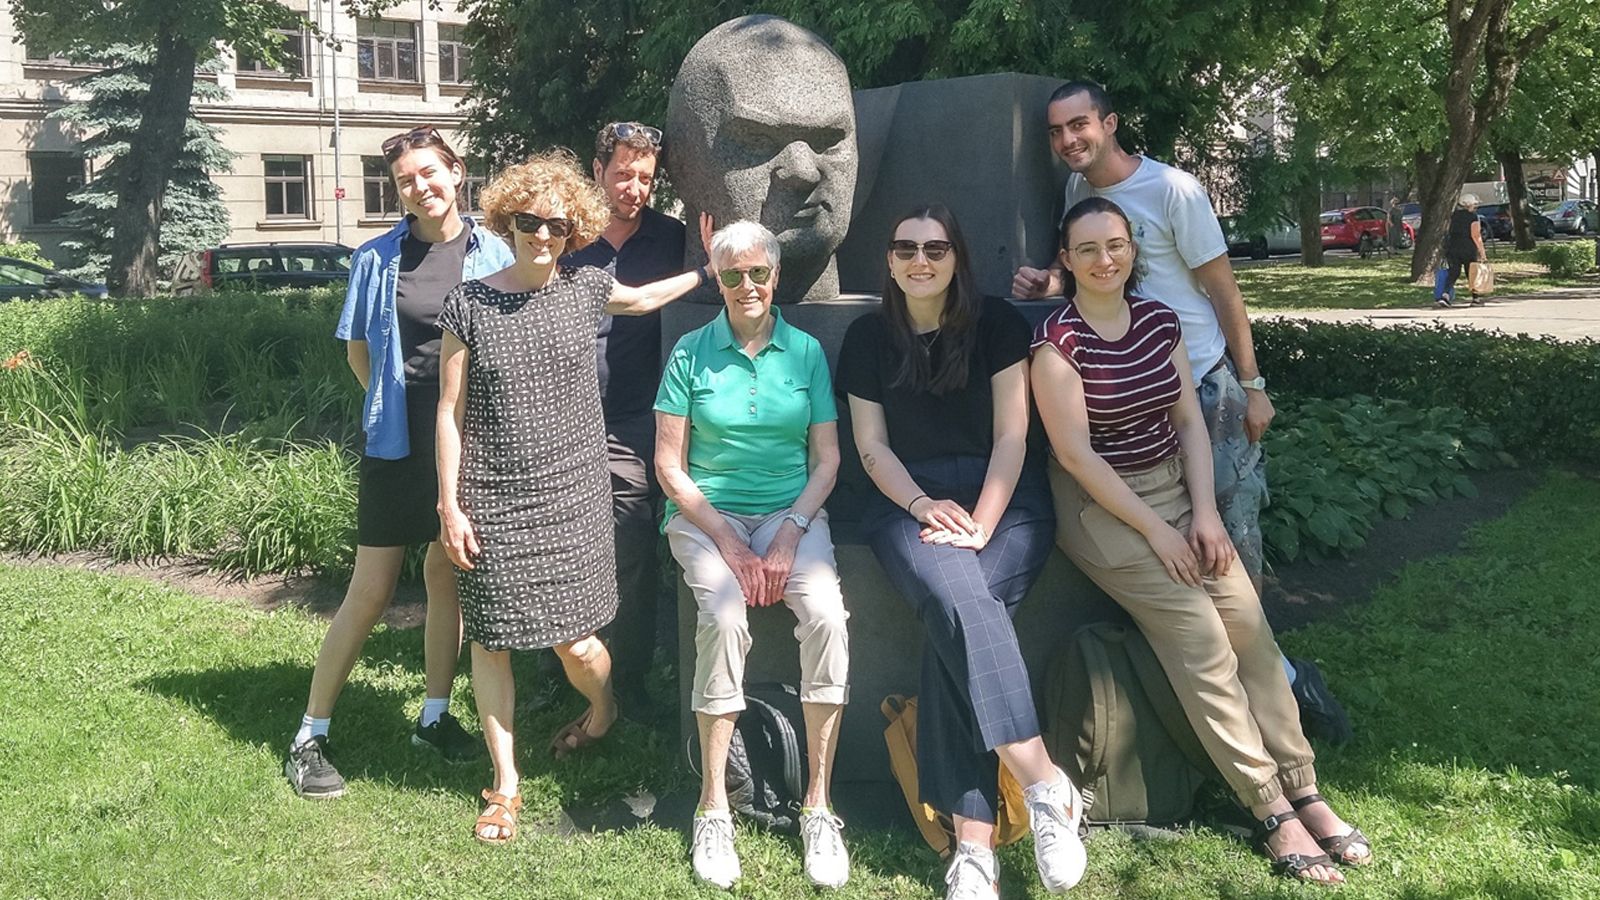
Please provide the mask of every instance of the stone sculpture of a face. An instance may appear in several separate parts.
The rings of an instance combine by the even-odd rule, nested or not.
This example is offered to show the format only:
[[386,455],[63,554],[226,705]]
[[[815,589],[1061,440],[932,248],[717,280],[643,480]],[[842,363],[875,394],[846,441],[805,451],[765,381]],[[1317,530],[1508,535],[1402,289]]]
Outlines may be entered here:
[[[696,223],[700,212],[710,212],[719,226],[744,218],[759,221],[777,236],[782,250],[783,275],[776,303],[835,299],[839,293],[834,253],[848,231],[857,170],[854,109],[848,75],[840,58],[817,35],[778,17],[759,15],[730,20],[709,32],[688,52],[672,87],[666,123],[666,148],[674,185],[684,203],[687,222]],[[690,240],[685,262],[695,265],[704,262],[703,249]]]

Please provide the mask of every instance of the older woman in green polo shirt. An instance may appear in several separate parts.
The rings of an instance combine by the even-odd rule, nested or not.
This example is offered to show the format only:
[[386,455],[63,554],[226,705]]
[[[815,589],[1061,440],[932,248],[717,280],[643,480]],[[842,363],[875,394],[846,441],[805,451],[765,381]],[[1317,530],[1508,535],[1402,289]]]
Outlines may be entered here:
[[702,746],[702,791],[693,826],[692,861],[697,877],[726,889],[740,874],[724,781],[724,766],[737,714],[744,709],[743,672],[751,644],[746,609],[784,602],[796,616],[810,775],[801,817],[805,873],[815,885],[837,887],[848,879],[848,862],[839,819],[830,812],[828,789],[837,728],[847,696],[848,649],[844,607],[824,503],[834,486],[840,459],[834,398],[826,359],[816,339],[788,324],[771,302],[781,267],[777,238],[756,222],[736,222],[713,234],[709,256],[726,308],[708,325],[682,336],[669,357],[657,398],[657,473],[668,499],[664,532],[699,606],[692,701]]

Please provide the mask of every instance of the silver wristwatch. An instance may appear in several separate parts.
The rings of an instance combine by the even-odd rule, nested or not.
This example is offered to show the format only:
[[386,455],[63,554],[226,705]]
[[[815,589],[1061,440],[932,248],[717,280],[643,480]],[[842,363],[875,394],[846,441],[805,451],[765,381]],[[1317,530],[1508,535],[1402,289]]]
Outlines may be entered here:
[[784,520],[796,524],[802,532],[808,532],[811,523],[811,519],[797,512],[791,512],[784,516]]
[[1255,390],[1264,392],[1266,389],[1266,379],[1262,376],[1258,375],[1257,377],[1248,380],[1240,379],[1239,383],[1244,389]]

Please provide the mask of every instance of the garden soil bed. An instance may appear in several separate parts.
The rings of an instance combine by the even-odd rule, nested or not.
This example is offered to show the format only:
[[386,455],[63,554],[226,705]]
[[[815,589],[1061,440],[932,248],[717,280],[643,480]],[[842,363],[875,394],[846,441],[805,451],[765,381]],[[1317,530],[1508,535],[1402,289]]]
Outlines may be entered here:
[[[1304,561],[1273,567],[1265,579],[1264,602],[1275,630],[1289,630],[1323,617],[1351,603],[1364,601],[1382,582],[1409,562],[1454,551],[1471,525],[1503,515],[1513,503],[1539,482],[1539,471],[1510,469],[1473,474],[1479,497],[1458,497],[1414,508],[1407,518],[1376,523],[1364,548],[1351,558],[1315,563]],[[124,562],[99,553],[78,552],[45,556],[0,552],[0,561],[18,565],[41,564],[70,565],[101,572],[149,579],[190,593],[243,604],[265,612],[293,604],[320,616],[331,617],[342,600],[346,584],[309,576],[266,576],[243,578],[216,573],[193,561]],[[403,582],[383,620],[391,628],[419,627],[425,620],[424,589],[420,582]]]

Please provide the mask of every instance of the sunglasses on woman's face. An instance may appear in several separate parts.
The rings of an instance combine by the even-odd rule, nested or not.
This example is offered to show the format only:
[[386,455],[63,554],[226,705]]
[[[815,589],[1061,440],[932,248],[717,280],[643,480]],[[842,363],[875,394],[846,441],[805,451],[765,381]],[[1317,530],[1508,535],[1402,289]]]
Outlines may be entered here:
[[572,233],[573,226],[570,220],[560,217],[544,217],[529,213],[515,213],[512,218],[515,230],[527,234],[535,234],[542,227],[546,228],[550,237],[554,239],[566,238]]
[[936,240],[918,243],[908,240],[895,240],[890,242],[889,247],[891,251],[898,260],[907,261],[913,260],[920,250],[928,261],[933,262],[939,261],[952,251],[953,245],[950,241]]
[[747,273],[752,283],[758,286],[764,286],[769,282],[773,271],[770,266],[754,266],[746,269],[724,269],[719,272],[717,277],[721,284],[729,289],[741,287]]

